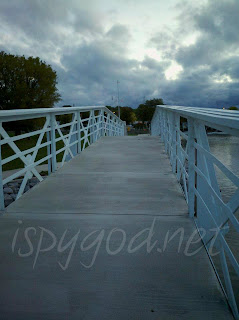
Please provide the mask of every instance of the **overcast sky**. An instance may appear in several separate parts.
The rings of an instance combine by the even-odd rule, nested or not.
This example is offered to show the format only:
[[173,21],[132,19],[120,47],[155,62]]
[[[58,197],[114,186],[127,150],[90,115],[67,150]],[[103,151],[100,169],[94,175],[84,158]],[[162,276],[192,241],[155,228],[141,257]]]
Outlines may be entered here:
[[38,56],[52,66],[58,73],[58,88],[63,100],[58,105],[70,104],[81,105],[116,105],[117,88],[115,81],[119,80],[120,105],[136,107],[146,99],[161,98],[168,104],[208,107],[239,105],[239,0],[193,0],[189,1],[175,0],[0,0],[0,49],[10,53],[28,56]]

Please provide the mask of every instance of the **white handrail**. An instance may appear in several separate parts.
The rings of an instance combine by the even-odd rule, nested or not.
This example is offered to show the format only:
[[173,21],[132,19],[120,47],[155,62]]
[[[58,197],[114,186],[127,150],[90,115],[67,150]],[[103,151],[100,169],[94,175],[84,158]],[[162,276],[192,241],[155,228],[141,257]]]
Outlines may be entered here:
[[[165,149],[169,156],[173,171],[183,190],[188,206],[189,212],[189,216],[193,218],[197,226],[208,253],[212,253],[212,247],[217,248],[220,258],[225,285],[224,289],[235,318],[239,319],[238,307],[235,298],[230,275],[227,263],[227,259],[229,260],[234,269],[235,273],[239,276],[239,264],[229,246],[225,238],[225,234],[229,231],[229,223],[239,234],[239,223],[235,213],[239,207],[239,178],[234,174],[218,159],[210,152],[210,148],[206,132],[206,126],[223,131],[232,135],[239,136],[239,111],[203,108],[198,108],[179,106],[157,106],[151,124],[151,134],[154,136],[160,136],[165,145]],[[235,193],[227,203],[223,201],[214,166],[221,170],[234,185],[236,189]],[[187,133],[181,131],[180,118],[185,118],[188,129]]]
[[[170,112],[170,111],[180,115],[181,116],[186,118],[189,117],[209,123],[216,129],[222,127],[224,127],[227,131],[233,129],[234,129],[238,130],[239,126],[239,111],[208,108],[196,108],[192,107],[174,106],[169,106],[163,105],[165,106],[158,106],[156,107],[165,110]],[[238,136],[238,131],[234,131]]]
[[[57,170],[57,154],[63,153],[60,166],[82,151],[89,145],[93,143],[103,136],[123,136],[125,133],[125,122],[120,119],[106,107],[102,106],[87,106],[85,107],[46,108],[7,110],[0,111],[0,133],[1,137],[0,142],[0,210],[4,210],[4,194],[3,187],[12,180],[17,178],[23,176],[21,185],[17,195],[17,199],[23,194],[28,180],[34,176],[40,181],[44,180],[37,170],[36,166],[48,160],[48,174]],[[11,137],[3,125],[9,122],[14,122],[22,120],[36,119],[39,118],[45,118],[43,128],[37,128],[31,132],[21,134]],[[5,179],[2,178],[2,166],[19,158],[22,162],[25,168],[21,168]],[[37,137],[37,143],[32,147],[22,151],[18,146],[18,142],[27,138],[33,137]],[[56,117],[66,114],[72,115],[71,121],[65,124],[59,124]],[[14,154],[7,157],[4,153],[4,145],[10,146]],[[38,151],[43,148],[47,149],[46,156],[37,159]],[[57,145],[60,141],[64,145],[60,147]],[[84,113],[84,119],[81,117]]]
[[114,118],[122,122],[115,114],[106,107],[104,106],[82,106],[80,107],[73,107],[51,108],[43,108],[25,109],[3,110],[0,111],[0,121],[4,122],[20,120],[43,117],[43,115],[50,114],[62,115],[63,114],[71,114],[78,111],[81,112],[86,112],[90,111],[103,110],[109,114]]

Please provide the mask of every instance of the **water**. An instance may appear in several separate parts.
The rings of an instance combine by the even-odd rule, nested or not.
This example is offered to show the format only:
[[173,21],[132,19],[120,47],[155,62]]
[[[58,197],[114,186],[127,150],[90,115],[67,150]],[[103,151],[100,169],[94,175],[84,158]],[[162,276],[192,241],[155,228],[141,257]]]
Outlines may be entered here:
[[[239,139],[238,137],[223,135],[210,135],[208,137],[211,151],[221,162],[237,176],[239,177]],[[237,188],[235,186],[221,171],[216,169],[216,173],[220,189],[221,189],[222,197],[224,202],[228,202],[231,197],[235,192]],[[226,237],[227,242],[230,248],[238,261],[239,261],[239,235],[232,225],[230,226],[230,230]],[[229,262],[229,267],[231,278],[235,293],[238,304],[239,306],[239,280],[232,267]],[[220,277],[222,278],[222,272],[220,262],[218,258],[214,258],[214,262],[217,269]],[[238,209],[235,215],[239,221],[239,210]]]

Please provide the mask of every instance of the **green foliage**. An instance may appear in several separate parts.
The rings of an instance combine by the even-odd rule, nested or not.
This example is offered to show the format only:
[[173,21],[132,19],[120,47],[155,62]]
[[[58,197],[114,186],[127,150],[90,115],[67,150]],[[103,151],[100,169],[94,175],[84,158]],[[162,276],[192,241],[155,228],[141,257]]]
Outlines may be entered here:
[[107,108],[117,116],[118,116],[118,107],[106,106]]
[[235,110],[235,111],[239,110],[236,106],[232,106],[227,109],[229,110]]
[[2,51],[0,54],[0,99],[1,109],[7,110],[12,109],[37,108],[42,107],[47,107],[45,108],[54,107],[52,106],[61,99],[56,87],[57,81],[56,82],[57,77],[56,72],[52,70],[51,66],[42,61],[38,58],[19,56],[8,54]]
[[155,110],[155,106],[158,105],[163,105],[163,99],[153,99],[151,100],[145,100],[147,101],[143,104],[140,104],[138,108],[136,109],[136,113],[138,120],[142,121],[143,123],[146,121],[151,121],[152,118]]
[[[155,98],[151,100],[146,100],[144,104],[140,104],[138,108],[137,109],[133,109],[130,107],[124,106],[126,107],[120,107],[120,116],[123,121],[126,121],[127,125],[128,124],[134,123],[137,119],[143,122],[151,121],[153,115],[155,110],[155,106],[159,105],[163,105],[163,99],[159,98],[157,99]],[[106,107],[118,116],[118,107],[116,107],[106,106]]]
[[159,98],[157,99],[155,98],[151,100],[146,100],[145,105],[149,106],[153,106],[155,107],[157,105],[164,105],[163,100],[164,99]]
[[130,107],[121,107],[120,110],[120,116],[121,120],[126,121],[126,124],[130,124],[137,120],[134,110]]
[[42,128],[46,120],[46,118],[37,118],[35,119],[24,120],[9,122],[3,123],[4,130],[16,132],[15,133],[15,135],[18,135],[22,133],[23,132],[30,132]]
[[72,114],[63,114],[65,115],[60,115],[58,120],[57,118],[58,122],[59,120],[60,125],[63,124],[70,123],[72,120]]
[[[121,120],[126,121],[127,124],[130,124],[136,121],[137,119],[136,117],[135,110],[130,107],[126,106],[124,107],[120,107],[120,116]],[[117,116],[118,116],[118,106],[114,107],[108,106],[106,106],[107,108]]]
[[[38,58],[19,56],[8,54],[2,51],[0,54],[0,107],[2,110],[21,109],[29,108],[28,109],[44,107],[45,108],[53,107],[54,104],[60,100],[60,95],[56,87],[57,81],[56,71],[52,70],[51,66],[42,61]],[[41,124],[38,120],[31,120],[31,122],[21,122],[21,128],[15,128],[16,123],[8,123],[8,129],[19,130],[31,130],[32,128]]]

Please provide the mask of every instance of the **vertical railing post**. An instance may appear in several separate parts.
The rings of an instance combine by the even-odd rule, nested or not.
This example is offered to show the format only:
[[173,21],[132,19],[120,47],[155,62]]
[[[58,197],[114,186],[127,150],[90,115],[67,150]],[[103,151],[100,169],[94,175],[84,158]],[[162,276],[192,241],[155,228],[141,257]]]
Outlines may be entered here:
[[81,130],[80,115],[80,111],[77,111],[77,142],[78,140],[77,147],[77,153],[79,154],[81,151]]
[[[204,185],[204,180],[198,175],[197,184],[198,193],[199,192],[203,199],[207,199],[207,205],[209,209],[212,213],[218,225],[225,223],[225,214],[222,207],[221,207],[216,198],[213,194],[208,194],[207,190]],[[209,184],[210,184],[218,198],[222,200],[220,189],[218,183],[214,166],[213,162],[209,159],[200,151],[198,151],[198,155],[197,159],[198,163],[197,166],[207,179]],[[195,134],[197,139],[197,143],[202,147],[209,153],[211,153],[207,135],[205,125],[202,121],[195,121],[195,126],[196,130]],[[199,203],[197,207],[198,211],[198,218],[200,218],[199,215],[200,215],[203,220],[203,216],[199,214],[201,213],[202,211],[201,206]]]
[[116,132],[115,130],[115,135],[118,136],[120,135],[119,128],[119,123],[117,119],[116,118],[115,124],[115,128]]
[[169,154],[172,167],[173,165],[173,136],[175,129],[173,123],[174,119],[174,115],[171,111],[168,115],[169,125],[168,129],[169,131],[169,137],[168,141],[169,149]]
[[161,141],[164,142],[164,134],[165,136],[164,129],[164,110],[161,110]]
[[[5,206],[4,201],[3,183],[2,170],[2,148],[0,143],[0,209],[1,211],[4,210]],[[1,142],[1,138],[0,136],[0,140]],[[1,126],[3,125],[1,124],[0,124]]]
[[114,136],[114,120],[112,116],[111,117],[111,136]]
[[119,126],[119,122],[116,118],[115,121],[115,135],[118,136],[120,135]]
[[122,136],[126,136],[127,134],[126,121],[124,121],[122,125],[123,128],[122,132],[123,130],[122,135]]
[[56,159],[56,149],[55,132],[55,114],[52,113],[50,116],[51,132],[51,146],[52,162],[52,170],[53,174],[55,172],[57,168]]
[[164,140],[164,114],[163,110],[160,110],[160,124],[161,138],[162,143]]
[[168,133],[167,130],[168,130],[167,115],[168,111],[165,110],[164,113],[164,141],[166,153],[168,152],[167,147],[167,137]]
[[118,134],[118,124],[117,119],[114,118],[113,122],[114,121],[113,123],[114,125],[114,136],[117,136]]
[[104,111],[104,136],[107,136],[107,112]]
[[157,116],[156,120],[158,124],[157,129],[158,127],[158,134],[160,137],[161,133],[161,109],[160,111],[159,107],[157,107]]
[[166,111],[164,110],[162,110],[162,134],[161,138],[162,136],[162,140],[164,143],[166,149]]
[[164,124],[163,115],[163,111],[164,110],[160,109],[160,117],[159,115],[160,119],[160,131],[161,139],[163,142],[163,136]]
[[107,114],[107,122],[106,129],[107,127],[106,131],[106,135],[109,136],[110,136],[110,114]]
[[168,111],[165,110],[164,113],[164,138],[165,150],[168,155]]
[[170,136],[170,113],[168,110],[166,113],[166,151],[169,156],[170,156],[169,142]]
[[175,121],[176,139],[176,166],[177,178],[179,181],[180,177],[180,164],[179,160],[180,158],[180,154],[181,150],[180,149],[181,145],[180,128],[180,116],[177,114],[175,114]]
[[89,118],[90,124],[89,122],[90,130],[90,144],[92,144],[94,142],[93,139],[94,141],[93,136],[93,130],[94,132],[93,127],[93,121],[94,111],[93,109],[90,113],[90,120]]
[[[51,154],[51,138],[50,133],[48,130],[46,134],[47,138],[47,142],[49,143],[47,146],[47,155],[50,156]],[[50,175],[52,171],[52,158],[49,158],[48,161],[48,175]]]
[[119,133],[119,123],[117,119],[115,119],[115,135],[117,136],[121,135]]
[[100,126],[101,130],[100,128],[100,135],[101,137],[104,136],[104,111],[102,108],[100,112],[100,117],[101,121]]
[[176,173],[176,146],[177,148],[176,143],[176,130],[175,117],[175,113],[173,113],[172,116],[172,169],[173,173]]
[[188,118],[188,142],[187,140],[188,148],[188,199],[189,217],[193,217],[195,213],[195,190],[194,192],[195,184],[195,171],[194,167],[195,165],[195,148],[194,143],[195,139],[194,126],[194,121],[192,118]]
[[109,115],[109,136],[112,136],[112,118],[110,114]]
[[93,143],[97,141],[97,120],[96,111],[92,111],[94,112],[93,115]]
[[112,136],[114,136],[116,135],[115,132],[116,134],[115,129],[116,124],[115,119],[116,118],[112,117]]
[[160,107],[155,107],[157,108],[156,121],[156,135],[159,135],[157,136],[161,135],[161,112],[159,108]]

